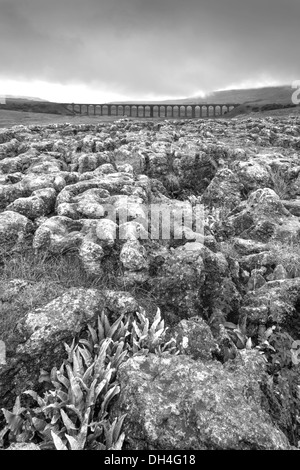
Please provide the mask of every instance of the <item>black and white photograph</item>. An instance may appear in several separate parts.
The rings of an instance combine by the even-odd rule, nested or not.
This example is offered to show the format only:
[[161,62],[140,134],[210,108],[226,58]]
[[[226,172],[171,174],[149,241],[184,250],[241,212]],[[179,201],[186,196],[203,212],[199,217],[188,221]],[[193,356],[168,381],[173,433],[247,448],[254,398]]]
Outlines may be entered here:
[[97,465],[140,467],[182,465],[194,468],[204,464],[202,450],[300,451],[300,0],[0,0],[0,450],[20,451],[90,450],[101,451]]

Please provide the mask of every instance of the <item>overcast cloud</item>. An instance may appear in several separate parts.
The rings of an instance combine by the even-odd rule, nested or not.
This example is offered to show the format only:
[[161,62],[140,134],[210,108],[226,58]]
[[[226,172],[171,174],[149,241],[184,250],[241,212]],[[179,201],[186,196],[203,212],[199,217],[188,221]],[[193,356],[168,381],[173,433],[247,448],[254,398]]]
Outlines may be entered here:
[[[75,90],[87,101],[101,95],[110,98],[117,95],[129,99],[146,99],[150,97],[186,97],[209,91],[233,86],[267,84],[289,84],[300,78],[299,48],[300,44],[300,0],[68,0],[0,0],[0,84],[16,83],[25,84],[44,83],[43,98],[48,99],[56,86],[58,100],[63,89]],[[60,101],[68,101],[62,95]],[[73,101],[82,101],[74,96]],[[49,89],[49,96],[44,95]]]

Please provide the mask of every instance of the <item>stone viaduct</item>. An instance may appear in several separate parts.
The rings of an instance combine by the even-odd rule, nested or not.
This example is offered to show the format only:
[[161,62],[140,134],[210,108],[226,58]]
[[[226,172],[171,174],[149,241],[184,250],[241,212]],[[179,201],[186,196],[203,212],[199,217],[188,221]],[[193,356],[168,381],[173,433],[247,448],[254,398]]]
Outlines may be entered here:
[[238,106],[240,104],[155,104],[142,104],[138,103],[134,104],[121,104],[117,103],[105,104],[73,104],[64,104],[64,107],[70,111],[75,115],[108,116],[147,118],[154,118],[158,117],[171,118],[194,118],[215,117],[222,116]]

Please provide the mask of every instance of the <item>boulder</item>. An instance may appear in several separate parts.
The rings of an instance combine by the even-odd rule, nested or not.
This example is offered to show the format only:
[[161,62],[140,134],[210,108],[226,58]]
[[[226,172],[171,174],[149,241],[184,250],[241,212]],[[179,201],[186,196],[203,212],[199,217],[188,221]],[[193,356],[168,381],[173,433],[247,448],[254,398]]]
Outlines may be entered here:
[[241,201],[241,191],[243,188],[243,186],[234,172],[227,168],[221,168],[216,174],[204,192],[202,198],[202,203],[214,207],[225,206],[229,209],[235,208]]
[[82,222],[78,221],[75,222],[69,218],[61,216],[54,216],[47,220],[38,227],[34,235],[33,244],[34,251],[45,249],[51,251],[49,252],[58,253],[79,246],[84,238],[84,234],[80,233],[83,226]]
[[126,241],[122,247],[120,254],[120,260],[125,269],[131,271],[139,271],[148,268],[149,264],[145,248],[141,245],[139,241],[134,239],[131,239]]
[[250,450],[287,450],[291,448],[286,437],[273,423],[270,417],[262,408],[261,404],[263,396],[259,383],[264,379],[264,361],[257,353],[245,351],[242,362],[229,362],[224,366],[218,362],[202,362],[185,355],[159,357],[155,355],[133,357],[121,365],[118,374],[118,379],[121,385],[121,391],[113,410],[114,415],[127,414],[124,422],[125,442],[125,449],[144,450],[231,450],[237,449]]
[[33,192],[32,195],[26,198],[19,198],[7,206],[6,210],[10,211],[14,211],[19,213],[27,217],[32,220],[47,215],[53,211],[54,209],[56,198],[56,192],[54,188],[46,188],[44,189],[40,189]]
[[25,216],[13,211],[5,211],[0,214],[0,245],[5,246],[3,247],[13,244],[19,245],[24,241],[25,237],[33,232],[33,225],[31,221]]

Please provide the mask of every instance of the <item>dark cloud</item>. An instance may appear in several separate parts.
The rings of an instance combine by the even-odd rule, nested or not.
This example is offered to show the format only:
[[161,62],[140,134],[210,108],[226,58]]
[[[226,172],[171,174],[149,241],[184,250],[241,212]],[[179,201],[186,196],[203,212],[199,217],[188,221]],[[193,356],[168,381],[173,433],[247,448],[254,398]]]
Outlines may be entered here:
[[298,53],[300,6],[299,0],[85,0],[0,0],[0,78],[30,80],[37,79],[64,84],[86,84],[98,89],[102,87],[131,97],[142,98],[148,95],[189,96],[200,90],[205,91],[225,87],[233,83],[258,81],[263,77],[284,83],[300,78],[300,66]]

